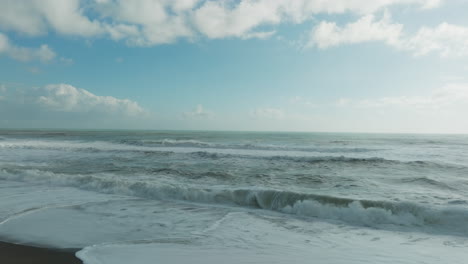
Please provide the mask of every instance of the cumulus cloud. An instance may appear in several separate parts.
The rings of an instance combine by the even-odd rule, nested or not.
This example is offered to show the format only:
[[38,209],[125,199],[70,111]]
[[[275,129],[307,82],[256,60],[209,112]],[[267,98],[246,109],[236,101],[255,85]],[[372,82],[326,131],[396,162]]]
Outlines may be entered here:
[[[332,21],[320,21],[311,32],[307,47],[317,47],[321,49],[342,45],[379,41],[397,49],[407,51],[417,56],[436,53],[443,57],[468,56],[468,28],[443,22],[434,28],[423,27],[412,35],[403,31],[403,25],[392,21],[387,12],[379,20],[374,14],[395,6],[411,6],[423,9],[436,8],[442,4],[443,0],[332,0],[328,1],[318,0],[218,0],[85,0],[0,0],[0,30],[6,32],[15,32],[21,35],[36,36],[52,32],[62,35],[79,36],[88,39],[99,37],[108,38],[135,46],[149,46],[172,43],[180,39],[192,41],[203,36],[210,39],[233,38],[249,39],[254,38],[264,39],[275,35],[277,26],[285,23],[296,24],[312,20],[317,14],[357,14],[362,16],[358,20],[341,26]],[[36,48],[21,47],[11,43],[5,35],[0,33],[0,52],[21,61],[29,61],[34,60],[49,61],[56,57],[55,53],[47,44]]]
[[205,1],[198,9],[194,10],[196,23],[203,33],[209,36],[216,37],[241,35],[261,25],[277,24],[285,21],[299,23],[311,18],[315,14],[339,14],[348,13],[367,14],[375,12],[384,8],[396,5],[415,5],[425,8],[433,8],[438,6],[443,1],[437,0],[376,0],[372,1],[362,0],[332,0],[328,1],[318,0],[298,0],[294,1],[284,0],[243,0],[238,2],[230,1]]
[[53,85],[48,85],[41,89],[42,95],[37,97],[36,101],[39,105],[54,111],[69,112],[98,112],[114,114],[122,114],[132,116],[143,114],[145,112],[136,102],[126,99],[120,99],[110,96],[98,96],[86,90],[77,88],[67,84],[51,84]]
[[[324,1],[320,0],[299,0],[295,1],[283,0],[243,0],[239,1],[223,0],[218,1],[206,0],[177,0],[173,1],[161,0],[146,0],[142,1],[126,0],[117,0],[115,1],[97,1],[96,9],[104,16],[114,21],[112,26],[107,25],[107,30],[115,39],[126,38],[129,43],[140,45],[150,45],[173,42],[178,38],[192,38],[198,34],[214,39],[230,37],[249,38],[265,38],[275,34],[274,30],[262,30],[261,27],[277,25],[286,22],[300,23],[310,18],[314,15],[324,13],[330,14],[351,13],[371,13],[386,7],[394,5],[416,5],[425,8],[434,8],[442,1],[436,0],[381,0],[375,1],[355,0],[351,1],[347,0]],[[124,25],[126,30],[118,29]]]
[[188,22],[188,13],[195,5],[199,1],[189,0],[179,0],[175,1],[155,0],[157,1],[145,0],[141,1],[137,0],[118,0],[114,1],[98,1],[94,7],[103,17],[114,21],[110,24],[105,24],[105,29],[111,36],[114,40],[124,39],[130,44],[144,46],[167,43],[171,43],[180,38],[190,38],[194,34]]
[[204,109],[203,105],[199,104],[191,111],[183,113],[183,117],[186,118],[191,119],[195,119],[212,118],[214,115],[214,113],[205,109]]
[[468,27],[459,26],[447,23],[442,23],[433,28],[427,27],[421,28],[415,35],[405,41],[402,48],[412,51],[416,56],[425,55],[432,52],[438,53],[443,57],[449,57],[468,56]]
[[0,125],[7,127],[88,127],[94,128],[120,127],[151,118],[151,114],[143,109],[138,103],[127,99],[120,99],[110,96],[98,96],[86,90],[82,89],[66,84],[53,84],[42,87],[23,88],[3,86],[0,92],[2,98],[0,106]]
[[104,36],[116,40],[122,40],[131,45],[148,46],[165,43],[171,43],[180,38],[193,39],[200,35],[213,39],[230,37],[249,38],[265,38],[274,34],[274,29],[263,29],[286,22],[299,23],[312,18],[315,14],[341,14],[346,13],[369,14],[388,7],[398,5],[411,5],[423,8],[434,8],[440,4],[442,0],[332,0],[328,1],[318,0],[241,0],[237,1],[227,0],[100,0],[89,1],[71,0],[66,1],[58,0],[2,0],[0,12],[0,30],[13,31],[32,36],[46,34],[51,31],[64,35],[70,35],[86,37]]
[[24,47],[18,46],[12,43],[6,35],[0,33],[0,55],[4,54],[16,60],[22,61],[24,62],[29,61],[38,60],[42,62],[47,62],[52,60],[56,57],[56,53],[47,45],[42,45],[37,48]]
[[299,7],[302,11],[295,9],[296,13],[311,12],[315,14],[319,13],[338,14],[348,12],[360,14],[367,14],[375,12],[391,6],[402,5],[413,5],[425,9],[429,9],[437,7],[444,1],[440,0],[376,0],[372,1],[364,0],[334,0],[326,1],[314,0],[312,1],[302,0]]
[[335,22],[326,22],[324,21],[315,27],[311,34],[311,39],[308,46],[316,46],[323,49],[344,44],[351,44],[374,41],[382,41],[390,45],[399,45],[400,39],[402,33],[403,25],[391,23],[390,17],[387,12],[381,20],[376,20],[374,15],[367,15],[352,23],[347,24],[343,27],[339,27]]
[[58,33],[68,35],[91,36],[99,34],[102,30],[100,21],[89,19],[84,13],[84,9],[85,1],[75,0],[69,0],[65,1],[59,0],[2,0],[0,12],[0,28],[4,30],[13,30],[28,35],[35,36],[47,33],[51,29]]
[[433,28],[427,27],[423,27],[412,35],[404,32],[402,24],[392,22],[391,17],[387,13],[378,21],[374,15],[367,15],[354,22],[352,22],[340,27],[334,22],[323,21],[312,29],[307,47],[317,47],[323,49],[341,45],[380,41],[396,49],[410,52],[416,56],[426,55],[430,53],[435,53],[442,57],[459,57],[468,55],[468,27],[455,25],[444,22]]
[[198,9],[194,13],[194,21],[196,26],[202,33],[210,38],[221,38],[233,36],[236,37],[242,37],[248,34],[253,34],[252,31],[255,27],[266,24],[277,24],[281,22],[282,18],[282,13],[279,7],[282,5],[277,1],[241,1],[236,7],[230,7],[226,1],[207,1]]

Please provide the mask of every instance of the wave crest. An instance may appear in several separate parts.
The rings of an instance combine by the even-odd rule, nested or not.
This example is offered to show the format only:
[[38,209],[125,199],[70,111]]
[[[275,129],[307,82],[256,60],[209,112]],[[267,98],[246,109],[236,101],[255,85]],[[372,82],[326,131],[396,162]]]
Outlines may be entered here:
[[0,179],[41,183],[46,183],[61,186],[69,186],[104,193],[124,195],[149,199],[168,200],[176,200],[232,206],[251,207],[306,217],[313,217],[321,219],[337,220],[356,225],[361,225],[373,227],[381,227],[386,225],[409,226],[416,226],[437,232],[447,233],[468,236],[468,211],[461,208],[441,209],[426,207],[421,205],[405,202],[396,202],[355,199],[280,190],[249,188],[228,189],[224,188],[205,188],[198,186],[189,186],[170,184],[159,184],[118,179],[107,174],[97,175],[79,175],[57,174],[46,171],[34,170],[14,171],[0,170]]

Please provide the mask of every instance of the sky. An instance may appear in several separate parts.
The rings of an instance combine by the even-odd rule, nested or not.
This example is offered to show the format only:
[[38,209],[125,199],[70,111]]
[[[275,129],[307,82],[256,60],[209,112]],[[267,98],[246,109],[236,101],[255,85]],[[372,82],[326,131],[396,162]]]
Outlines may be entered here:
[[468,0],[137,0],[0,0],[0,128],[208,130],[416,133],[468,133],[468,9]]

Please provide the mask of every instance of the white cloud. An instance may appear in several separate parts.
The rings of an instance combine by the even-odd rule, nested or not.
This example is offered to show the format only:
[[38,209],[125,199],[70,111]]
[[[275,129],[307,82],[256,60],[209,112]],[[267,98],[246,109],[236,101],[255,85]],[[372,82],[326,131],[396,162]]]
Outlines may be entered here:
[[251,38],[267,38],[275,33],[274,29],[265,30],[261,27],[271,27],[285,22],[300,23],[311,18],[317,14],[338,14],[347,13],[368,14],[395,5],[407,5],[418,6],[422,8],[433,8],[439,5],[442,0],[328,0],[242,0],[238,1],[226,0],[215,1],[211,0],[99,0],[91,1],[69,0],[2,0],[0,11],[0,30],[13,31],[23,34],[33,36],[46,34],[51,31],[64,35],[81,36],[87,38],[98,36],[110,37],[115,40],[122,40],[131,45],[148,46],[165,43],[171,43],[180,38],[193,39],[200,35],[210,38],[224,38],[228,37]]
[[403,24],[393,23],[387,12],[382,19],[376,20],[374,15],[368,15],[364,16],[355,22],[349,23],[341,27],[334,22],[329,22],[323,21],[312,30],[307,47],[315,46],[323,49],[341,45],[361,43],[365,42],[380,41],[399,50],[407,51],[416,56],[426,55],[430,53],[434,53],[438,54],[442,57],[455,57],[468,56],[468,27],[449,24],[444,22],[433,28],[427,27],[422,27],[412,36],[407,33],[403,32]]
[[127,99],[120,99],[110,96],[98,96],[93,94],[86,90],[77,88],[67,84],[51,84],[53,85],[48,85],[41,90],[42,94],[35,100],[38,104],[51,110],[65,112],[95,112],[124,114],[126,115],[133,116],[143,114],[146,112],[135,102]]
[[468,27],[459,26],[446,23],[442,23],[434,28],[424,27],[419,30],[414,36],[405,41],[403,48],[411,51],[416,55],[425,55],[432,52],[438,53],[443,57],[447,57],[468,56]]
[[13,30],[25,34],[34,36],[44,34],[48,32],[49,28],[61,34],[70,35],[89,36],[93,36],[102,32],[101,24],[99,21],[89,19],[84,13],[84,8],[85,2],[78,0],[69,0],[65,1],[59,0],[4,0],[1,2],[0,17],[0,28],[7,30]]
[[284,110],[279,108],[258,108],[251,112],[251,116],[254,118],[259,119],[282,119],[286,117]]
[[121,128],[125,127],[142,128],[152,127],[153,122],[155,122],[155,116],[141,107],[137,102],[127,99],[121,99],[110,96],[98,96],[86,90],[74,87],[67,84],[52,84],[42,87],[37,87],[25,88],[20,85],[6,86],[2,86],[0,110],[0,126],[5,127],[37,127],[64,128]]
[[144,46],[167,43],[171,43],[182,37],[189,38],[194,34],[187,21],[188,17],[187,11],[194,7],[197,1],[181,0],[175,1],[155,0],[157,1],[145,0],[117,0],[113,1],[98,2],[94,8],[105,18],[111,19],[113,23],[105,25],[106,30],[114,40],[124,39],[130,44]]
[[375,12],[391,6],[400,5],[413,5],[418,6],[422,8],[427,9],[438,7],[444,0],[375,0],[371,1],[365,0],[321,0],[309,1],[303,0],[302,3],[301,9],[305,11],[313,12],[314,14],[321,13],[343,13],[348,12],[362,14],[367,14]]
[[47,62],[52,60],[56,57],[56,53],[50,48],[46,45],[42,45],[38,48],[34,48],[24,47],[18,46],[10,42],[9,38],[5,34],[0,33],[0,55],[5,54],[10,57],[16,60],[23,61],[27,61],[38,60],[42,62]]
[[[375,12],[388,9],[393,6],[413,6],[425,9],[438,7],[443,0],[327,0],[242,0],[238,1],[226,0],[99,0],[89,1],[71,0],[67,1],[57,0],[0,0],[0,30],[17,32],[24,35],[35,36],[53,32],[63,35],[81,36],[89,40],[93,37],[105,37],[118,41],[123,41],[129,45],[144,46],[172,43],[182,38],[190,40],[194,40],[201,36],[213,39],[234,37],[243,39],[256,38],[264,39],[276,35],[276,26],[283,23],[302,23],[318,14],[363,14],[357,21],[340,26],[336,22],[322,21],[312,31],[307,46],[313,46],[323,49],[341,45],[380,41],[399,50],[405,50],[417,56],[436,53],[443,57],[468,56],[468,27],[442,23],[434,28],[424,27],[411,36],[403,31],[403,25],[392,21],[387,12],[380,20],[375,17]],[[0,33],[0,52],[20,61],[29,61],[33,60],[50,61],[57,55],[47,44],[36,48],[20,47],[10,43],[7,36]]]
[[418,5],[424,8],[433,8],[438,6],[443,1],[437,0],[376,0],[372,1],[362,0],[335,0],[331,1],[315,0],[298,0],[294,1],[284,0],[242,0],[236,5],[229,1],[206,1],[201,7],[194,11],[194,20],[196,28],[205,35],[211,38],[238,37],[244,37],[249,34],[267,33],[255,29],[262,26],[275,25],[286,22],[300,23],[308,19],[317,14],[336,14],[349,13],[368,14],[389,6],[396,5]]
[[183,117],[191,119],[197,119],[208,118],[212,118],[214,115],[214,113],[205,109],[204,108],[201,104],[198,104],[192,111],[183,113]]
[[398,45],[402,31],[403,25],[391,23],[390,17],[387,12],[381,20],[376,21],[374,15],[367,15],[352,23],[347,24],[343,27],[339,27],[335,22],[322,22],[317,26],[314,29],[311,34],[311,40],[308,46],[316,46],[323,49],[344,44],[351,44],[374,41],[382,41],[390,45]]
[[242,37],[248,34],[254,34],[253,29],[261,25],[270,24],[277,24],[281,22],[282,17],[281,10],[278,8],[281,6],[280,1],[242,1],[232,9],[227,1],[207,1],[198,9],[194,13],[194,21],[196,26],[202,33],[210,38],[238,37]]

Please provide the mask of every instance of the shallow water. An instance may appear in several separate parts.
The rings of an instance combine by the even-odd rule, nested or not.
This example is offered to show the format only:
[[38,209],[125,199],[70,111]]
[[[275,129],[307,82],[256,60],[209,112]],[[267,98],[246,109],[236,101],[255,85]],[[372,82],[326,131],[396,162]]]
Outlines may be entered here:
[[117,131],[0,131],[0,236],[14,242],[64,248],[85,247],[77,255],[87,263],[187,263],[277,263],[367,263],[463,263],[468,257],[468,135],[411,135],[229,132]]

